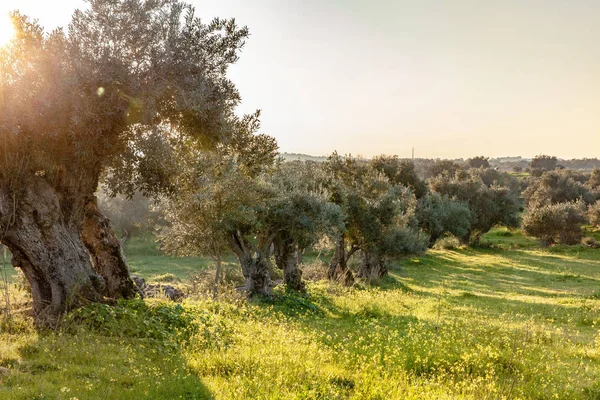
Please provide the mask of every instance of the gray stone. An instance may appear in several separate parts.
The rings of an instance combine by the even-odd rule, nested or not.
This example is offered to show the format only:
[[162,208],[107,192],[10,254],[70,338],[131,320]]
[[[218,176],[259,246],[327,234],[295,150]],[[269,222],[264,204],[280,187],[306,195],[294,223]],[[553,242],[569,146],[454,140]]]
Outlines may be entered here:
[[141,297],[143,298],[148,297],[159,297],[164,296],[173,301],[180,301],[185,297],[182,291],[170,285],[164,285],[160,284],[156,285],[152,284],[147,284],[144,279],[136,275],[132,275],[132,279],[137,287]]

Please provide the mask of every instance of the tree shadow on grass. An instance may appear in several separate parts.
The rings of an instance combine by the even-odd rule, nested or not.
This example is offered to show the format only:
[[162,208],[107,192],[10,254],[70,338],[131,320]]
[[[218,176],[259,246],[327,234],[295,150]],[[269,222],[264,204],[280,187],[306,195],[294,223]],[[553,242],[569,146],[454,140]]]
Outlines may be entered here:
[[289,291],[277,291],[271,296],[255,296],[252,301],[256,305],[264,309],[264,306],[269,306],[271,311],[293,318],[308,317],[325,318],[328,314],[341,316],[340,308],[332,302],[330,297],[320,292],[316,292],[304,293],[291,290]]
[[455,290],[475,290],[498,295],[510,293],[551,298],[584,296],[597,287],[600,280],[593,275],[594,267],[587,260],[567,259],[515,251],[482,253],[489,257],[481,258],[482,252],[469,250],[469,251],[432,253],[427,256],[405,262],[403,272],[397,276],[408,285],[431,289],[443,286]]

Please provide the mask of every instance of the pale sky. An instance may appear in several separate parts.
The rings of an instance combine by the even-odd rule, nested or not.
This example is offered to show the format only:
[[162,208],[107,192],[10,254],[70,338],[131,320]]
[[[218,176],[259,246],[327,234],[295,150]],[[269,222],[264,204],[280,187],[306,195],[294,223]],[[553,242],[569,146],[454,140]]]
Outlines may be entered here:
[[[240,60],[229,72],[244,98],[240,113],[262,108],[262,131],[277,138],[281,151],[325,155],[334,151],[370,156],[383,153],[409,157],[413,146],[418,157],[525,156],[549,154],[564,158],[600,156],[600,0],[414,0],[410,1],[362,0],[192,0],[197,15],[209,19],[215,16],[236,18],[239,24],[248,26],[251,34]],[[15,9],[38,19],[48,29],[67,24],[74,8],[86,6],[81,0],[40,1],[30,0],[0,0],[0,12]]]

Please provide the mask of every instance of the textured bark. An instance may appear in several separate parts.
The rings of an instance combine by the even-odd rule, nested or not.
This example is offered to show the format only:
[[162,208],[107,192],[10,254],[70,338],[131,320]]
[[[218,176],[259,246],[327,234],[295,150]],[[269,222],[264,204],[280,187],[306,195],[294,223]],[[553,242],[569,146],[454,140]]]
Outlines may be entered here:
[[35,176],[22,181],[19,193],[9,191],[6,187],[0,188],[0,213],[5,234],[1,238],[12,254],[12,264],[21,269],[31,285],[35,317],[38,325],[50,325],[63,313],[73,307],[89,301],[100,301],[105,287],[104,279],[94,271],[89,254],[81,239],[81,224],[83,217],[84,198],[75,198],[63,193],[60,194],[42,178]]
[[303,258],[304,250],[306,249],[301,249],[299,248],[296,253],[296,263],[299,265],[303,264]]
[[133,281],[131,279],[129,270],[120,242],[110,224],[109,219],[102,214],[99,209],[97,203],[97,199],[95,196],[85,205],[85,216],[82,234],[82,239],[92,258],[94,269],[104,279],[106,286],[105,295],[111,298],[134,298],[136,291]]
[[360,277],[369,280],[376,280],[381,278],[388,274],[388,270],[385,263],[385,260],[381,257],[375,252],[363,251],[363,258],[358,275]]
[[346,286],[350,286],[354,284],[354,276],[348,267],[347,262],[356,250],[356,248],[352,248],[347,254],[346,249],[346,244],[345,237],[343,237],[337,242],[333,257],[330,262],[328,273],[328,277],[329,279],[340,283]]
[[433,247],[439,238],[439,235],[432,234],[429,236],[428,243],[428,248],[433,248]]
[[270,273],[271,267],[268,259],[268,255],[270,251],[270,245],[272,241],[268,241],[260,244],[254,248],[253,244],[247,242],[237,234],[233,234],[230,238],[230,244],[232,249],[236,255],[242,267],[243,274],[245,278],[246,282],[244,289],[252,295],[257,294],[268,296],[272,295]]
[[460,238],[459,239],[460,243],[467,246],[471,244],[472,231],[470,229],[465,235]]
[[302,254],[297,251],[296,246],[293,240],[279,240],[275,242],[275,261],[278,267],[284,271],[284,283],[288,288],[299,291],[305,291],[306,287],[302,279],[302,273],[298,266],[298,254]]
[[245,290],[253,294],[258,294],[268,296],[272,295],[270,273],[270,267],[267,260],[263,256],[259,255],[255,258],[252,258],[250,262],[246,264],[247,276]]

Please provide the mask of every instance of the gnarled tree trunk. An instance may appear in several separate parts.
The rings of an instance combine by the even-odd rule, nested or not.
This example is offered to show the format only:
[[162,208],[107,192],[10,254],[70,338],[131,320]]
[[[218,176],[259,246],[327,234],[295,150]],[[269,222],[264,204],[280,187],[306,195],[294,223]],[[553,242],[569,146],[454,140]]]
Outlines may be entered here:
[[[12,254],[12,264],[21,269],[31,285],[36,321],[38,325],[51,325],[63,313],[73,307],[89,301],[101,301],[106,286],[103,278],[94,270],[88,251],[82,242],[81,235],[85,201],[85,196],[71,196],[70,192],[60,193],[41,177],[33,176],[22,180],[20,190],[11,192],[6,186],[0,189],[0,214],[2,218],[3,234],[0,241],[8,247]],[[88,185],[93,187],[93,181]]]
[[365,279],[370,280],[375,280],[379,279],[388,274],[388,271],[386,266],[385,261],[377,252],[367,251],[363,251],[363,259],[359,271],[358,276]]
[[302,279],[302,273],[298,266],[298,258],[297,246],[293,240],[275,240],[275,261],[278,267],[284,271],[284,283],[288,288],[299,291],[305,291],[305,284]]
[[347,264],[349,259],[358,248],[353,247],[349,252],[346,252],[346,243],[345,236],[342,236],[336,243],[334,254],[330,262],[328,273],[328,279],[341,283],[346,286],[350,286],[354,284],[354,277]]
[[253,294],[259,294],[267,296],[272,295],[270,273],[270,266],[267,259],[262,255],[259,254],[255,257],[250,259],[250,262],[246,264],[246,283],[245,290]]
[[439,235],[435,234],[430,234],[428,241],[428,248],[432,249],[439,238]]
[[100,211],[97,204],[97,199],[94,195],[88,202],[85,207],[85,216],[82,233],[82,239],[92,258],[94,269],[104,279],[106,286],[105,295],[111,298],[133,298],[137,292],[134,284],[130,277],[129,269],[122,249],[120,240],[117,238],[108,218],[103,215]]
[[243,289],[251,294],[258,294],[268,296],[272,295],[271,275],[270,273],[271,267],[268,260],[268,256],[270,252],[270,245],[273,240],[268,240],[255,246],[253,244],[246,241],[239,234],[232,234],[230,237],[230,244],[232,249],[238,258],[246,281],[246,283]]

